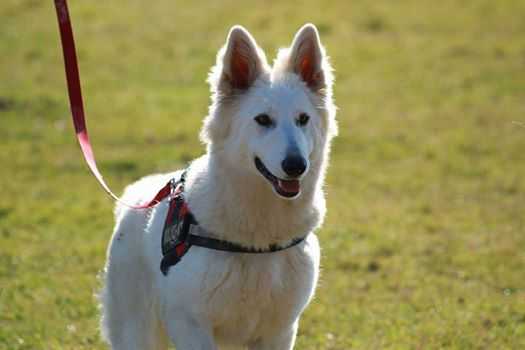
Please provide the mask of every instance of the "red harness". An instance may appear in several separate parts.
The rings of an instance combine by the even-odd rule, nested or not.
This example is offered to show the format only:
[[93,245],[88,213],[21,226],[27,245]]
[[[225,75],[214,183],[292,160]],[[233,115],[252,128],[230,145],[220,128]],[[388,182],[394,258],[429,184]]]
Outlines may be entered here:
[[65,67],[70,105],[74,125],[78,142],[82,151],[85,160],[92,173],[103,188],[112,198],[124,205],[136,209],[144,209],[153,207],[172,193],[173,189],[171,183],[167,183],[164,187],[160,189],[153,199],[146,203],[139,205],[128,204],[122,201],[119,197],[114,194],[104,180],[97,166],[93,151],[90,143],[85,118],[76,53],[74,39],[66,0],[55,0],[55,4],[60,31]]

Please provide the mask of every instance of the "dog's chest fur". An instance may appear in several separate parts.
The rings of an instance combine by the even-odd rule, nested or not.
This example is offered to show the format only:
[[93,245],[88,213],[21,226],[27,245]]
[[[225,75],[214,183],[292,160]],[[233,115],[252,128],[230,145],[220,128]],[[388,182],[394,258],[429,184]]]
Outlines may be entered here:
[[317,240],[314,236],[304,247],[298,247],[287,252],[275,253],[271,256],[232,256],[223,264],[224,268],[222,272],[214,268],[210,269],[207,278],[206,286],[202,295],[206,300],[215,335],[219,339],[235,340],[241,343],[253,342],[262,337],[275,333],[294,320],[302,311],[307,302],[311,298],[317,278],[318,260]]
[[[319,246],[316,234],[310,233],[305,241],[297,246],[278,252],[266,254],[243,254],[217,251],[193,246],[177,265],[171,267],[168,276],[164,276],[157,269],[157,287],[162,305],[176,314],[190,306],[194,313],[206,320],[218,341],[226,345],[248,344],[268,335],[272,335],[291,323],[298,317],[313,295],[318,276],[319,264]],[[149,252],[150,266],[155,267],[160,260],[160,233],[164,222],[167,206],[161,205],[155,211],[147,228],[145,237]],[[176,322],[169,313],[165,318],[166,322]]]

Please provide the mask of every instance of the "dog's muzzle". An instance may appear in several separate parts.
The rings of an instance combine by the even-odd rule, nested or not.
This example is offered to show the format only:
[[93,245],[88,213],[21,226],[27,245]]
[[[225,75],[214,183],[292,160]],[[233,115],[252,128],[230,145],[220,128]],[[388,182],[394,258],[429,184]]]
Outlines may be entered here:
[[[272,174],[258,157],[255,157],[255,165],[257,169],[272,185],[276,193],[281,196],[285,198],[292,199],[298,197],[301,191],[300,186],[300,181],[297,179],[288,179],[290,180],[281,179]],[[300,174],[304,173],[306,166],[305,165]],[[296,168],[295,173],[299,172]]]

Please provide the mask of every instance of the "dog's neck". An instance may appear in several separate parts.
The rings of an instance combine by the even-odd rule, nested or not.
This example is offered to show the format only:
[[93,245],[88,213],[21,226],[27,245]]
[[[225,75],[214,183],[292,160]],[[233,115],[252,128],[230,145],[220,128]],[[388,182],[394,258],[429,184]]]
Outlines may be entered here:
[[261,175],[241,173],[218,155],[214,154],[207,154],[193,162],[188,171],[186,183],[186,196],[190,209],[204,230],[214,237],[257,248],[266,248],[272,244],[285,245],[293,239],[299,237],[304,236],[320,225],[324,215],[325,207],[324,198],[320,184],[322,176],[320,166],[312,166],[307,177],[302,182],[302,192],[299,198],[292,200],[283,199],[273,192],[270,186]]

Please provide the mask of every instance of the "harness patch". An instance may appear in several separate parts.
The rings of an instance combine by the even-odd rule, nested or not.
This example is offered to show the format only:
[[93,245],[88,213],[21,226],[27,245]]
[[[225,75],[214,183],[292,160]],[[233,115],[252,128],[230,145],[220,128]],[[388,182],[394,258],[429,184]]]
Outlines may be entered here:
[[178,181],[172,181],[172,186],[173,192],[169,203],[169,207],[162,234],[162,252],[163,256],[160,268],[163,274],[167,275],[170,266],[177,264],[186,253],[190,246],[187,241],[190,225],[195,222],[188,208],[184,198],[184,173]]

